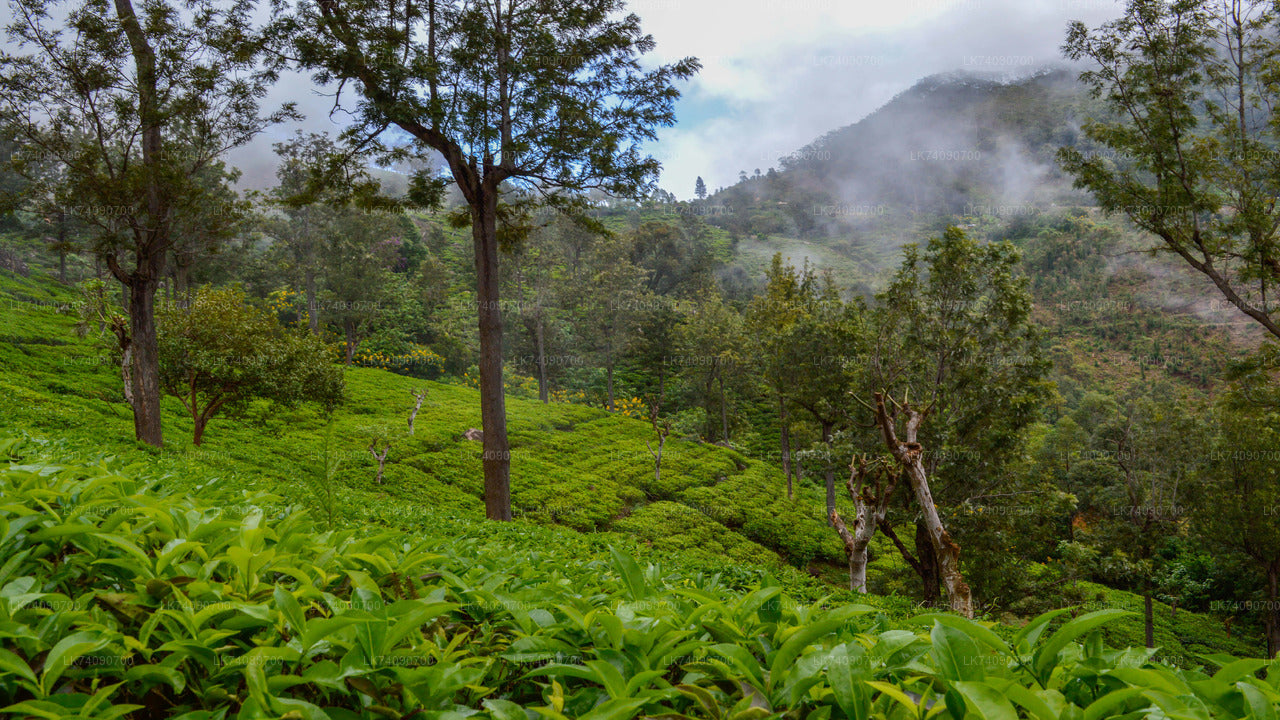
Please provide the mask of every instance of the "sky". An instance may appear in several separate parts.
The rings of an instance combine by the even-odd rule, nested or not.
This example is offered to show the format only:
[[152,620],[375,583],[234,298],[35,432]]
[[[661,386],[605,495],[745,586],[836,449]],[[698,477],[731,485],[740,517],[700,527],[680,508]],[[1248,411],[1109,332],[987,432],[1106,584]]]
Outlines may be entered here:
[[[925,76],[955,71],[992,72],[1017,77],[1066,62],[1059,53],[1069,21],[1082,20],[1092,27],[1122,14],[1121,0],[629,0],[629,9],[641,17],[643,29],[654,36],[658,48],[646,58],[656,64],[691,56],[701,59],[703,71],[682,85],[683,96],[677,103],[677,125],[659,130],[658,141],[643,149],[663,163],[660,186],[684,200],[692,197],[697,176],[703,177],[710,190],[734,184],[740,171],[766,170],[827,132],[855,123]],[[317,96],[305,75],[286,76],[272,93],[274,100],[293,99],[307,116],[307,129],[333,131],[346,120],[340,113],[330,118],[333,99]],[[271,184],[275,159],[269,146],[294,130],[281,127],[230,155],[231,164],[241,167],[250,185]]]
[[660,131],[658,141],[646,149],[665,166],[659,184],[683,200],[691,196],[698,175],[713,189],[735,183],[740,171],[766,170],[827,132],[856,122],[925,76],[952,71],[994,72],[1018,77],[1047,66],[1064,65],[1060,50],[1069,21],[1080,20],[1092,27],[1120,15],[1124,6],[1117,0],[632,0],[629,4],[658,45],[651,57],[661,63],[692,55],[703,61],[703,71],[685,85],[677,109],[678,124]]

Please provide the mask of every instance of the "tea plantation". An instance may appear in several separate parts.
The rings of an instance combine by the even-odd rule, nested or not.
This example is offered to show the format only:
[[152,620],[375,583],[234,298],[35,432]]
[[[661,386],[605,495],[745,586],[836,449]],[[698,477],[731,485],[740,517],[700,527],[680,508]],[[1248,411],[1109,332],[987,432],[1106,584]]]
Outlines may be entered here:
[[[308,409],[277,412],[263,406],[212,423],[200,448],[190,446],[190,421],[176,401],[166,401],[166,449],[160,453],[132,443],[129,410],[120,397],[118,368],[58,310],[71,296],[51,281],[0,276],[0,669],[0,711],[14,717],[155,718],[713,718],[1275,718],[1280,710],[1280,670],[1250,640],[1228,637],[1212,619],[1183,611],[1158,637],[1160,651],[1142,649],[1135,597],[1097,587],[1099,608],[1062,608],[1018,623],[970,622],[951,615],[918,615],[886,580],[858,599],[839,588],[840,543],[822,521],[818,490],[804,485],[795,501],[786,500],[777,468],[724,448],[673,440],[658,482],[646,449],[647,424],[587,407],[511,398],[515,524],[482,521],[479,448],[460,435],[480,422],[474,390],[365,369],[347,371],[348,402],[329,420]],[[374,484],[375,464],[365,448],[375,436],[392,441],[384,484]],[[404,428],[413,388],[430,389],[411,437]],[[869,575],[891,578],[895,554],[882,546]]]

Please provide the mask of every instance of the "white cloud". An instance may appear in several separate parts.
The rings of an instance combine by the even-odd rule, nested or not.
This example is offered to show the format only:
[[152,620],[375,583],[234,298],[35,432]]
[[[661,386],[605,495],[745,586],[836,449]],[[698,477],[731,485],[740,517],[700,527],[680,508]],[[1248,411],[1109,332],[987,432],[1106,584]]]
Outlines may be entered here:
[[1059,51],[1069,20],[1080,19],[1093,26],[1120,13],[1119,0],[753,0],[636,0],[630,5],[659,44],[652,59],[662,63],[692,55],[703,61],[704,69],[685,89],[678,126],[662,130],[650,151],[665,164],[661,185],[681,197],[689,197],[698,174],[713,188],[735,182],[739,171],[776,166],[776,158],[797,150],[825,132],[854,123],[924,76],[956,70],[993,71],[1023,74],[1062,62]]

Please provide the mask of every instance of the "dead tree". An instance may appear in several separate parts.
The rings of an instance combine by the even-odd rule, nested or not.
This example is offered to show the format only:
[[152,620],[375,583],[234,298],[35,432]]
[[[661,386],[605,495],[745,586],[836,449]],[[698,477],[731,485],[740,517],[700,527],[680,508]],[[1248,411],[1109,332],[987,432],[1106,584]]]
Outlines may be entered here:
[[370,445],[368,449],[371,454],[378,463],[378,468],[375,480],[375,484],[382,484],[385,465],[388,454],[391,447],[390,442],[387,442],[380,452],[377,449],[378,441],[374,441]]
[[850,466],[851,474],[845,485],[856,507],[852,533],[836,510],[832,510],[829,517],[831,524],[842,539],[848,559],[850,578],[850,590],[867,594],[866,577],[869,545],[878,527],[883,524],[900,476],[900,471],[876,460],[868,464],[867,457],[855,458]]
[[408,418],[408,428],[410,437],[414,435],[414,425],[416,417],[423,403],[428,391],[415,389],[410,391],[411,395],[415,398],[415,404]]
[[655,483],[660,482],[662,455],[665,443],[672,431],[670,419],[659,422],[660,407],[658,401],[650,404],[649,417],[657,439],[657,447],[656,452],[646,438],[646,446],[653,457],[655,464]]
[[[910,405],[907,398],[900,404],[890,399],[894,406],[892,413],[887,409],[883,392],[874,394],[876,420],[887,448],[905,472],[921,510],[924,523],[937,558],[942,582],[947,591],[951,608],[969,618],[973,617],[971,589],[962,576],[959,565],[960,547],[947,532],[942,523],[932,496],[922,457],[923,451],[918,439],[919,431],[931,408],[917,409]],[[897,420],[899,415],[905,416],[905,437],[900,440],[897,434]]]

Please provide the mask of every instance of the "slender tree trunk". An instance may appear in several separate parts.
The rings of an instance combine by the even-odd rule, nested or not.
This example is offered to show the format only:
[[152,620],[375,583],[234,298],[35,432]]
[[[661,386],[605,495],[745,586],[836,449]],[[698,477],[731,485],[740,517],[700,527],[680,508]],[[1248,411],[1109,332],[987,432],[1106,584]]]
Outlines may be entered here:
[[154,304],[158,281],[158,272],[143,274],[135,273],[129,286],[130,346],[132,358],[132,370],[131,375],[135,431],[136,438],[156,447],[161,447],[163,443],[161,420],[160,391],[158,372],[158,347],[155,320]]
[[[829,525],[832,525],[831,519],[836,507],[836,499],[834,467],[828,460],[825,475],[826,506]],[[822,438],[829,452],[832,450],[833,433],[834,423],[823,419],[822,424]]]
[[375,484],[383,484],[383,479],[386,460],[392,445],[388,444],[379,452],[375,443],[371,444],[368,449],[371,454],[378,463],[378,467],[375,479]]
[[608,410],[612,413],[615,409],[614,378],[614,365],[611,349],[606,358],[607,396]]
[[356,330],[352,320],[347,320],[343,323],[345,335],[345,365],[350,366],[353,364],[354,354],[357,348]]
[[780,393],[778,397],[779,405],[779,413],[781,432],[781,440],[782,466],[787,485],[787,499],[794,499],[793,486],[793,471],[791,461],[791,455],[789,425],[785,399]]
[[1149,577],[1144,583],[1144,626],[1145,644],[1147,648],[1155,648],[1154,631],[1153,593]]
[[549,403],[548,377],[545,350],[545,327],[540,308],[535,324],[535,338],[538,368],[539,394],[539,399],[545,404]]
[[722,439],[726,446],[729,442],[729,430],[727,414],[727,406],[724,382],[724,372],[720,371],[718,380],[722,430]]
[[175,263],[173,289],[174,293],[179,296],[185,301],[190,300],[191,295],[190,286],[190,271],[188,266],[183,263],[180,257]]
[[318,310],[318,306],[315,275],[313,270],[308,269],[305,276],[305,289],[309,331],[314,334],[319,334]]
[[194,426],[193,443],[196,446],[201,446],[203,434],[207,423],[206,419],[199,414],[193,413]]
[[503,375],[502,342],[503,329],[500,308],[500,284],[498,244],[496,234],[497,188],[484,185],[472,206],[472,223],[478,294],[478,320],[480,343],[480,387],[483,442],[484,494],[487,519],[507,521],[512,520],[510,483],[510,455],[506,423]]
[[1267,585],[1268,609],[1264,616],[1267,635],[1267,651],[1270,657],[1275,658],[1280,657],[1280,559],[1269,563],[1267,570]]
[[132,367],[132,355],[131,344],[127,341],[123,343],[122,352],[122,356],[121,369],[124,392],[124,396],[126,400],[132,408],[134,395],[133,396]]
[[[864,504],[858,503],[852,533],[847,527],[837,512],[832,512],[828,518],[843,541],[848,562],[851,591],[866,594],[866,571],[868,560],[867,551],[872,535],[868,530],[868,509]],[[870,525],[872,531],[875,525]]]
[[420,391],[414,390],[410,392],[415,399],[415,404],[408,418],[408,428],[410,436],[413,436],[415,431],[414,427],[417,414],[418,414],[426,396],[426,391]]
[[66,256],[67,254],[65,250],[59,250],[59,283],[66,284]]
[[869,559],[868,547],[877,529],[886,523],[887,511],[897,485],[897,473],[888,472],[878,464],[869,465],[866,458],[854,458],[850,466],[850,475],[845,485],[855,506],[854,529],[849,531],[836,511],[831,512],[829,518],[843,542],[848,559],[851,591],[867,594],[866,571]]

